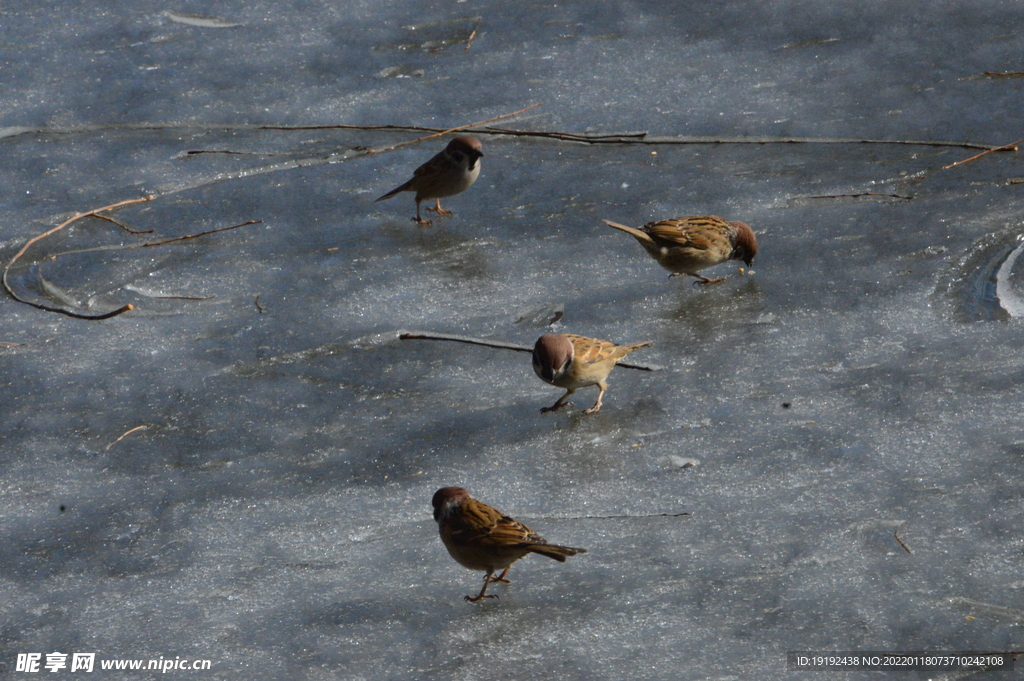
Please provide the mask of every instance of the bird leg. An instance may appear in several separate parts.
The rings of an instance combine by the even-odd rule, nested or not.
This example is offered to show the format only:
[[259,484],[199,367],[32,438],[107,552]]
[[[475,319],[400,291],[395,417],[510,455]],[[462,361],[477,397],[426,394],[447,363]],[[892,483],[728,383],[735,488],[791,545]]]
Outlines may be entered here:
[[598,382],[599,391],[596,402],[591,408],[584,410],[583,413],[587,415],[597,413],[601,409],[603,396],[607,388],[606,382]]
[[418,199],[416,202],[416,216],[412,220],[418,224],[424,226],[429,226],[433,223],[429,220],[423,220],[420,215],[420,202]]
[[492,581],[509,581],[501,579],[507,571],[507,567],[500,577],[496,579],[492,579],[492,573],[488,572],[485,576],[482,588],[479,594],[474,597],[468,595],[463,598],[470,602],[477,602],[486,598],[500,598],[496,595],[485,595],[487,588]]
[[726,280],[727,277],[710,278],[696,273],[679,272],[675,272],[669,275],[670,279],[677,276],[689,275],[694,277],[698,280],[693,282],[694,285],[704,285],[718,283]]
[[451,215],[453,212],[446,210],[441,207],[439,197],[435,201],[435,207],[432,208],[428,206],[426,210],[432,211],[437,213],[440,215]]
[[562,396],[550,407],[545,407],[541,409],[541,413],[545,413],[556,410],[564,406],[572,406],[571,402],[565,403],[565,399],[575,392],[573,389],[567,389],[567,392]]

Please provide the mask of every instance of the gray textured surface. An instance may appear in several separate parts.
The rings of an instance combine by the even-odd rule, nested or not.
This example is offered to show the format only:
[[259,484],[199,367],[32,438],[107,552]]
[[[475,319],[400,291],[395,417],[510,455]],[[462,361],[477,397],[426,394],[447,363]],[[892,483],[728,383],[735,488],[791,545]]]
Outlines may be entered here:
[[[27,240],[78,212],[151,193],[155,200],[116,212],[117,220],[158,234],[131,237],[111,223],[86,218],[34,246],[11,272],[12,285],[27,298],[99,313],[131,302],[136,310],[103,322],[72,319],[0,297],[0,414],[0,675],[13,678],[16,653],[95,652],[98,658],[210,658],[212,671],[170,673],[164,678],[327,679],[344,678],[789,679],[786,650],[999,650],[1024,648],[1024,540],[1021,322],[1009,316],[1021,288],[1015,258],[1024,190],[1020,154],[998,153],[943,171],[977,149],[893,144],[586,145],[519,137],[484,136],[483,174],[472,190],[445,203],[456,215],[417,228],[410,195],[371,203],[444,145],[436,140],[373,156],[351,152],[414,139],[416,132],[263,129],[259,125],[405,124],[455,126],[543,103],[507,127],[594,133],[941,140],[1002,144],[1019,139],[1022,79],[983,74],[1021,69],[1024,9],[1012,2],[755,3],[358,3],[163,5],[147,2],[0,8],[1,256],[6,264]],[[601,414],[538,413],[561,393],[534,377],[525,354],[444,342],[397,340],[397,328],[427,329],[529,344],[544,330],[545,311],[563,305],[558,330],[656,345],[633,356],[664,372],[614,371]],[[499,600],[475,607],[460,600],[480,583],[445,554],[428,511],[435,488],[459,483],[554,541],[590,549],[563,565],[531,556],[515,566]],[[750,222],[762,244],[753,272],[704,289],[670,280],[632,239],[601,224],[704,213]],[[250,221],[262,223],[161,248],[125,247]],[[100,673],[99,678],[147,678],[146,673]],[[899,678],[954,678],[906,671]]]

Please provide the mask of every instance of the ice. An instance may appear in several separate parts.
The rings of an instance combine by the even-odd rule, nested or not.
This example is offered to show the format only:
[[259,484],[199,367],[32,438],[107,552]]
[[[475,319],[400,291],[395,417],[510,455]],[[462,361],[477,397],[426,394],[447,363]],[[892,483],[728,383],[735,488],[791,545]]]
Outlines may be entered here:
[[[0,296],[0,676],[15,678],[18,654],[93,652],[99,659],[210,659],[211,671],[170,671],[167,678],[314,679],[726,679],[805,678],[786,667],[786,651],[1020,651],[1024,600],[1022,362],[1019,152],[999,151],[944,169],[985,149],[1019,139],[1020,82],[1019,72],[1024,10],[1010,2],[757,3],[373,3],[79,4],[63,1],[0,11],[1,255],[6,266],[29,240],[79,213],[132,198],[154,197],[107,214],[117,222],[85,217],[32,245],[9,269],[8,284],[23,300],[87,316],[134,306],[109,320],[79,319]],[[494,602],[466,604],[482,580],[447,556],[429,512],[434,490],[457,484],[556,542],[589,549],[561,564],[533,555],[516,564]],[[536,105],[529,113],[491,123],[495,128],[620,136],[617,144],[478,132],[485,150],[479,182],[443,204],[455,214],[418,227],[411,194],[373,203],[444,146],[439,138],[372,154],[430,131],[330,127],[398,125],[448,129]],[[535,378],[528,353],[445,341],[399,339],[400,329],[455,334],[529,347],[545,331],[578,333],[619,342],[655,341],[629,358],[661,370],[614,369],[600,414],[583,416],[597,389],[580,389],[572,409],[541,415],[562,391]],[[661,269],[632,238],[607,227],[691,214],[714,214],[753,225],[762,250],[751,269],[720,265],[724,283],[700,288]],[[145,672],[99,671],[98,678],[149,678]],[[160,246],[142,245],[247,224]],[[867,679],[868,672],[836,672],[827,678]],[[953,678],[912,670],[905,678]]]

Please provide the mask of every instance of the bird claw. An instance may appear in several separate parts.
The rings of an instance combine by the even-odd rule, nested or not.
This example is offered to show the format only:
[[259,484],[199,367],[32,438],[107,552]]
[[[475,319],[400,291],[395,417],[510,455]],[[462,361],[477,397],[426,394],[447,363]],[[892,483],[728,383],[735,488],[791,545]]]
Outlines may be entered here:
[[429,220],[424,220],[418,217],[414,217],[410,219],[416,223],[422,226],[431,226],[433,223]]
[[471,602],[477,602],[481,600],[490,598],[497,599],[499,598],[499,595],[487,594],[486,595],[478,596],[473,597],[468,595],[464,596],[464,600]]
[[565,402],[563,403],[554,405],[550,407],[544,407],[540,409],[540,413],[547,413],[552,411],[556,411],[563,407],[568,407],[573,406],[573,402]]
[[719,283],[726,280],[726,277],[722,277],[714,278],[715,279],[707,278],[701,278],[693,282],[693,285],[698,286],[702,286]]
[[434,212],[440,215],[451,215],[452,211],[437,207],[428,207],[424,209],[428,211]]
[[601,405],[595,405],[583,411],[583,415],[589,415],[594,414],[599,412],[601,408]]

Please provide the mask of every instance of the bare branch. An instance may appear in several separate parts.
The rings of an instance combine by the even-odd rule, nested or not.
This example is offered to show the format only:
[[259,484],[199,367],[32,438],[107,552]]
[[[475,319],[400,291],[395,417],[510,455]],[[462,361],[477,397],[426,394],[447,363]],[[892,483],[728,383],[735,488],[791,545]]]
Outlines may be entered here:
[[[451,341],[501,349],[506,349],[521,352],[533,353],[533,346],[477,338],[466,336],[425,331],[398,331],[401,340],[415,339]],[[619,362],[616,366],[647,371],[659,371],[664,369],[664,366],[640,364],[629,362]]]
[[128,304],[110,312],[98,315],[91,315],[79,313],[62,308],[29,301],[18,296],[11,287],[8,280],[9,271],[18,259],[35,243],[61,230],[70,224],[85,217],[94,216],[98,213],[118,208],[127,205],[144,202],[151,200],[152,195],[138,199],[121,201],[110,205],[81,213],[77,213],[69,219],[55,227],[30,239],[6,265],[0,278],[4,287],[11,297],[20,302],[47,311],[55,312],[76,318],[92,320],[100,320],[110,318],[134,309],[132,305]]

